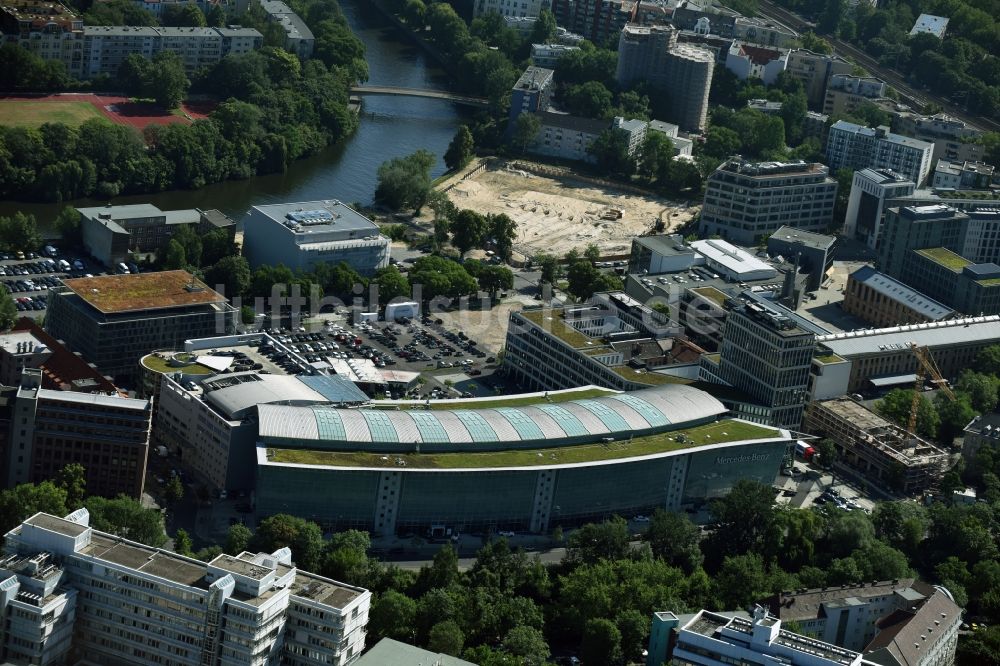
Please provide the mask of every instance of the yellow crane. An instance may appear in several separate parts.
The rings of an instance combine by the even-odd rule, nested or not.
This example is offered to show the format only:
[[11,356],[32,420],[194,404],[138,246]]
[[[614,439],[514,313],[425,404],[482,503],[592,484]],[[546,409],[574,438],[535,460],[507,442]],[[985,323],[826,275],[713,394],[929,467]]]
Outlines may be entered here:
[[908,432],[915,434],[918,410],[922,391],[926,377],[929,376],[946,396],[952,401],[956,399],[955,395],[941,374],[934,360],[928,347],[912,342],[910,348],[918,363],[910,412],[908,422]]

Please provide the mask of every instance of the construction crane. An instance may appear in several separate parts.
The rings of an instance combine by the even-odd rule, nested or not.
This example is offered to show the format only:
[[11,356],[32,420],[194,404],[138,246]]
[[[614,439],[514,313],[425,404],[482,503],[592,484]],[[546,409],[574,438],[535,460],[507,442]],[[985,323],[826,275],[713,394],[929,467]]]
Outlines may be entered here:
[[955,395],[941,374],[934,360],[928,347],[919,345],[911,341],[910,350],[918,361],[918,365],[907,429],[910,433],[916,434],[916,424],[921,395],[926,377],[929,376],[932,380],[951,401],[957,400]]

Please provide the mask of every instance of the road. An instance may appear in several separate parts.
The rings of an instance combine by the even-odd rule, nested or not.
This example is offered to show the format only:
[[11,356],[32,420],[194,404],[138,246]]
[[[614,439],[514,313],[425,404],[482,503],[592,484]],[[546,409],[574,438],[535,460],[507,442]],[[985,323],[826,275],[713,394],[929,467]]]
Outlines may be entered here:
[[[842,40],[828,36],[824,36],[837,54],[846,57],[864,67],[872,74],[883,80],[894,88],[904,100],[916,109],[921,109],[929,102],[939,105],[944,111],[972,126],[991,131],[1000,131],[1000,123],[981,116],[970,114],[956,107],[944,98],[929,91],[917,91],[896,71],[882,66],[872,57],[860,49]],[[797,15],[767,0],[761,0],[758,12],[761,16],[774,20],[797,31],[802,32],[812,29],[812,25]]]

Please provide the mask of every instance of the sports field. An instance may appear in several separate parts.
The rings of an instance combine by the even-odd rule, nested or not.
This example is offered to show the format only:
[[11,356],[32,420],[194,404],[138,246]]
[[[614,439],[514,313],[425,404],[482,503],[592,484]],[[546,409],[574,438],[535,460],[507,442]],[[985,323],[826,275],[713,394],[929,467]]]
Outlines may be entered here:
[[38,127],[47,122],[60,122],[68,125],[77,126],[92,118],[107,118],[104,114],[89,101],[53,102],[45,100],[11,99],[1,99],[0,104],[0,124],[8,126]]

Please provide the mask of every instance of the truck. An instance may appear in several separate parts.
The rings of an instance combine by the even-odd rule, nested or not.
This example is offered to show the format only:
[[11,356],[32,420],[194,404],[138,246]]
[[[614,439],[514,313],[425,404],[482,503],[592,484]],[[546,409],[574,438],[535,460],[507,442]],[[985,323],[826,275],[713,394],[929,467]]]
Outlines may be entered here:
[[385,321],[390,322],[396,321],[405,317],[411,319],[419,316],[419,304],[415,302],[399,302],[386,305],[385,310]]
[[815,454],[815,449],[803,441],[799,440],[796,443],[795,455],[806,461],[810,461]]

